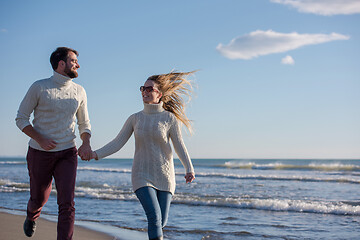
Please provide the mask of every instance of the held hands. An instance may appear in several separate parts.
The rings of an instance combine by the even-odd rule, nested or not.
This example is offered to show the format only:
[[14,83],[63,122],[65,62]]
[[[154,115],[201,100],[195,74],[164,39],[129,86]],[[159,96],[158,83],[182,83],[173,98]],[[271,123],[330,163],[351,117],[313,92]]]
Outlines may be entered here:
[[[82,160],[86,161],[90,161],[92,159],[98,160],[98,157],[95,151],[90,150],[91,152],[92,153],[88,156],[91,156],[87,159],[88,158],[82,158],[80,155],[80,153],[77,154],[81,157]],[[80,147],[78,151],[79,152],[80,151]]]
[[90,161],[92,158],[92,150],[90,144],[90,139],[91,135],[89,133],[85,132],[81,134],[81,138],[83,142],[79,149],[78,150],[78,154],[82,160],[86,161]]
[[78,150],[78,154],[83,161],[90,161],[92,158],[92,150],[90,144],[83,143]]
[[188,173],[185,175],[186,183],[191,183],[195,178],[195,174],[191,172],[192,173]]

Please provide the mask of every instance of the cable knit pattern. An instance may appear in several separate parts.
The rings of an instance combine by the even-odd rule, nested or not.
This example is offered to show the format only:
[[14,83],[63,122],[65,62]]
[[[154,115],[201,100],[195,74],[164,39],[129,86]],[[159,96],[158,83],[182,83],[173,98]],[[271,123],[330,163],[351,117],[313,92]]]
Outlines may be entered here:
[[[17,114],[16,121],[17,126],[22,130],[27,126],[31,124],[29,120],[32,112],[34,112],[33,128],[41,134],[57,142],[57,147],[49,151],[61,151],[75,146],[75,121],[77,117],[80,136],[84,132],[91,134],[91,128],[87,108],[87,100],[86,93],[83,87],[73,82],[71,78],[62,75],[54,71],[54,75],[50,78],[37,81],[31,86],[21,103]],[[35,140],[30,139],[29,146],[35,149],[43,150]]]
[[162,191],[168,191],[174,194],[175,190],[175,174],[172,150],[170,143],[170,138],[175,150],[187,173],[194,172],[191,160],[183,141],[179,122],[173,114],[163,109],[163,104],[161,101],[160,104],[148,104],[144,103],[144,110],[130,116],[117,136],[109,143],[100,149],[96,150],[99,159],[110,155],[120,150],[125,144],[134,132],[135,140],[135,151],[132,169],[132,183],[134,191],[145,186],[150,186]]

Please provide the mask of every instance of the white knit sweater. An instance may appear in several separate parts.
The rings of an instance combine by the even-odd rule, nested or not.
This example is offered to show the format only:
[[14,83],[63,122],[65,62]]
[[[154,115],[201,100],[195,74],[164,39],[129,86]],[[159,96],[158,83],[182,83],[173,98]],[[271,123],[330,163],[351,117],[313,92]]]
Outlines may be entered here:
[[99,159],[110,155],[120,150],[125,144],[134,132],[135,140],[135,151],[132,169],[132,183],[134,191],[145,186],[150,186],[162,191],[167,191],[174,194],[175,190],[175,174],[172,151],[170,143],[170,138],[175,150],[187,173],[194,172],[192,163],[182,138],[181,133],[180,125],[174,114],[163,109],[163,104],[161,101],[160,104],[148,104],[144,103],[144,110],[130,116],[117,136],[109,143],[100,149],[96,150]]
[[[85,132],[91,134],[91,128],[87,108],[87,100],[86,93],[83,87],[73,82],[71,78],[62,75],[54,71],[53,76],[47,79],[39,80],[32,84],[20,105],[16,119],[16,123],[20,130],[31,124],[29,120],[32,112],[34,112],[33,126],[36,131],[50,139],[57,142],[56,148],[49,151],[61,151],[75,146],[75,120],[77,120],[80,135]],[[32,148],[44,151],[35,140],[30,139],[29,144]]]

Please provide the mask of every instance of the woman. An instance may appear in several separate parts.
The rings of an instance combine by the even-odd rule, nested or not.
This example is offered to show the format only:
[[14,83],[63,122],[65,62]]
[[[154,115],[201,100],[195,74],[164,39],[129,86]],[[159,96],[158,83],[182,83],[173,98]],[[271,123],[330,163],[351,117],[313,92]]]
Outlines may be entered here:
[[191,72],[184,73],[180,72],[171,72],[167,74],[150,76],[140,89],[144,105],[143,110],[130,116],[119,133],[116,138],[100,149],[93,152],[93,157],[97,160],[110,155],[120,150],[134,132],[135,140],[135,151],[132,169],[132,185],[136,195],[144,208],[148,221],[148,235],[150,240],[163,239],[163,235],[162,228],[166,225],[172,196],[175,190],[175,175],[172,151],[170,144],[170,138],[178,156],[186,170],[185,178],[187,183],[191,183],[195,178],[194,169],[181,135],[180,121],[191,131],[191,127],[190,122],[184,111],[185,104],[182,95],[190,96],[191,90],[191,84],[186,78]]

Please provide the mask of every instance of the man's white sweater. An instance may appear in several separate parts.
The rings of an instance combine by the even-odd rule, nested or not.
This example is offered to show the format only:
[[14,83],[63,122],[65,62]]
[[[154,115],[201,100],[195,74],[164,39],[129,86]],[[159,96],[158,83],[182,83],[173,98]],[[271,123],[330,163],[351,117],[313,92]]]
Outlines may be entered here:
[[[19,129],[23,130],[26,126],[31,125],[30,120],[31,113],[34,112],[33,127],[39,133],[48,138],[57,142],[56,148],[49,151],[61,151],[75,146],[75,121],[77,120],[80,135],[85,132],[91,134],[91,128],[87,108],[87,100],[86,93],[83,87],[73,82],[71,78],[62,75],[54,71],[53,77],[37,81],[32,84],[20,105],[16,119],[16,123]],[[35,149],[44,151],[35,140],[30,139],[29,146]]]
[[95,152],[99,159],[110,155],[120,150],[125,144],[134,132],[135,140],[135,151],[132,169],[132,183],[134,191],[145,186],[150,186],[162,191],[167,191],[174,194],[175,190],[175,174],[172,150],[170,143],[170,138],[175,150],[187,173],[194,172],[192,163],[182,138],[181,133],[180,125],[174,114],[163,109],[163,104],[161,101],[160,104],[148,104],[144,103],[144,110],[130,116],[117,136],[111,142]]

